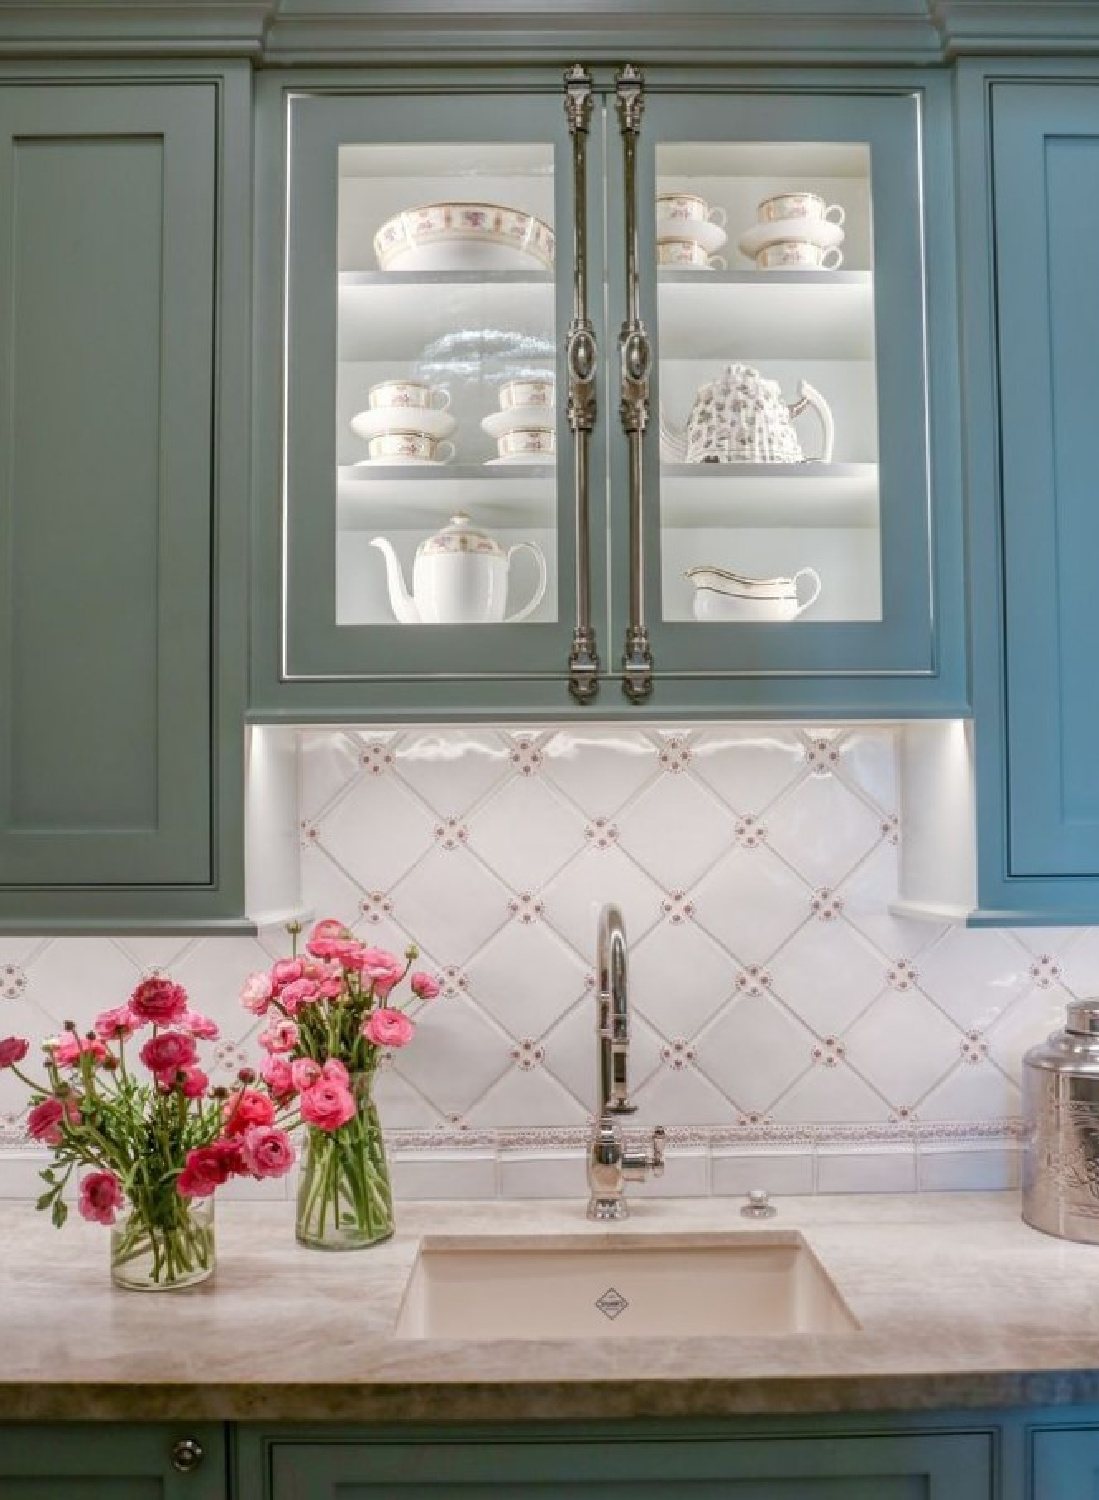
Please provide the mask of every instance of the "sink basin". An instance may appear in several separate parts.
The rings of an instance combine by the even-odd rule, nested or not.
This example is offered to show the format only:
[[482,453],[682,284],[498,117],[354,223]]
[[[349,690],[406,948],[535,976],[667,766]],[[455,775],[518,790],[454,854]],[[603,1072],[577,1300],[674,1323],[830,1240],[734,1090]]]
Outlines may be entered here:
[[618,1235],[596,1238],[538,1238],[526,1242],[426,1237],[412,1273],[394,1330],[396,1337],[468,1340],[750,1336],[851,1332],[859,1326],[816,1257],[797,1232],[759,1232],[708,1237]]

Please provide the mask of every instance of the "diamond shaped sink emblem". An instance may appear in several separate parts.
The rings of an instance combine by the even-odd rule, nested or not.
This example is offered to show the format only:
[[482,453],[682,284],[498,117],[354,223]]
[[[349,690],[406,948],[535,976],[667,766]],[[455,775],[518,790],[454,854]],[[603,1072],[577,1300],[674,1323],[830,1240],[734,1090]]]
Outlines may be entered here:
[[629,1305],[628,1300],[612,1286],[597,1299],[594,1305],[607,1317],[612,1320],[618,1317]]

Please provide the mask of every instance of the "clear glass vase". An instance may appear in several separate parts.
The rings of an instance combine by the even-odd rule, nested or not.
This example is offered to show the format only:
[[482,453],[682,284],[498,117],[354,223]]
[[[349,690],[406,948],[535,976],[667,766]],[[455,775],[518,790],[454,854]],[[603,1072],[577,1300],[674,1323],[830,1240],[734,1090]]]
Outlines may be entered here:
[[389,1238],[394,1232],[392,1193],[383,1136],[372,1094],[373,1073],[355,1075],[351,1085],[359,1108],[354,1117],[334,1132],[307,1126],[302,1147],[296,1209],[296,1238],[302,1244],[317,1249],[344,1250],[364,1248]]
[[159,1195],[154,1209],[134,1202],[111,1228],[110,1254],[111,1276],[115,1284],[126,1289],[144,1291],[165,1291],[191,1287],[212,1277],[215,1267],[214,1199],[190,1200],[175,1193]]

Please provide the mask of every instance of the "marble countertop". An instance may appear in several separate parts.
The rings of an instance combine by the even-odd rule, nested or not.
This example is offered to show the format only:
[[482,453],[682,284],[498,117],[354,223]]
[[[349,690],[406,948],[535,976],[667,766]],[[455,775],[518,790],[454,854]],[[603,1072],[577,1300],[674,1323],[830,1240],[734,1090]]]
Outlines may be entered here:
[[[1017,1193],[778,1198],[778,1217],[756,1224],[739,1217],[737,1199],[640,1200],[622,1227],[588,1223],[581,1202],[403,1203],[395,1239],[362,1252],[327,1254],[303,1249],[294,1242],[291,1203],[218,1206],[218,1270],[212,1282],[185,1292],[146,1295],[114,1289],[109,1282],[107,1232],[77,1220],[58,1232],[28,1204],[0,1204],[0,1326],[3,1330],[0,1411],[5,1419],[226,1419],[284,1421],[448,1421],[665,1417],[1048,1404],[1099,1400],[1099,1249],[1043,1236],[1022,1223]],[[796,1230],[820,1260],[862,1327],[852,1332],[741,1337],[448,1341],[396,1339],[392,1327],[423,1236],[476,1236],[528,1244],[550,1236],[737,1235]]]

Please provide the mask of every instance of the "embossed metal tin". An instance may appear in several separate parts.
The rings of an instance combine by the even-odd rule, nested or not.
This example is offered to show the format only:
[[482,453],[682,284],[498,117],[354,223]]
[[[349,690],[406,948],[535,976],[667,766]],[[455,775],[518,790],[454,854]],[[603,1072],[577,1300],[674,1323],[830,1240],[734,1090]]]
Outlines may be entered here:
[[1067,1007],[1066,1027],[1026,1053],[1023,1069],[1024,1142],[1022,1215],[1026,1222],[1044,1232],[1071,1240],[1099,1243],[1099,1004],[1099,1000],[1078,1002]]

